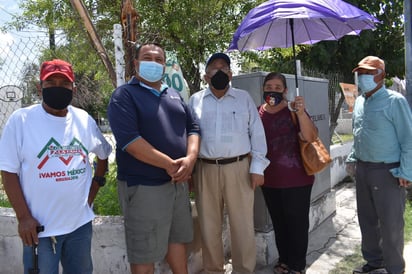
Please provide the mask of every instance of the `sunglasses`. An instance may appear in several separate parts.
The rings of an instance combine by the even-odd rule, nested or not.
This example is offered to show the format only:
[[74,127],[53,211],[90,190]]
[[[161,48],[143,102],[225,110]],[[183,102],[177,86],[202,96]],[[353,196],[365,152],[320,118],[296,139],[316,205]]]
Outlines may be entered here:
[[223,68],[219,69],[214,69],[210,70],[207,72],[205,73],[210,77],[214,76],[217,72],[218,71],[220,70],[226,74],[227,74],[232,70],[229,68]]
[[70,65],[66,65],[50,64],[43,64],[41,70],[41,71],[45,70],[46,71],[58,71],[72,73],[72,67]]

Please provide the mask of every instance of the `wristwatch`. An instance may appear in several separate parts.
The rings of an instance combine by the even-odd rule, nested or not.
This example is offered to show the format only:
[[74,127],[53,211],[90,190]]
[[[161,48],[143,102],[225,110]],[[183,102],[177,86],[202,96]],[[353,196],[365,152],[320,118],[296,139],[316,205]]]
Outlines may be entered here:
[[94,176],[92,180],[97,182],[100,187],[104,186],[106,182],[106,178],[102,176]]

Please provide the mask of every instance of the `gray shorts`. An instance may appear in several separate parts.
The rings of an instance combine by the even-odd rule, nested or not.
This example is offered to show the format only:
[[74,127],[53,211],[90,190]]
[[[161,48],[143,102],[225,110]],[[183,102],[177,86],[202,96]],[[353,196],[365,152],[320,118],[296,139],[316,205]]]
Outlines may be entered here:
[[142,264],[153,263],[164,259],[167,253],[169,243],[190,243],[193,238],[193,224],[187,183],[180,183],[176,184],[168,183],[158,186],[152,186],[140,185],[128,187],[126,181],[118,181],[118,191],[120,203],[124,217],[125,231],[127,252],[129,263],[138,264]]

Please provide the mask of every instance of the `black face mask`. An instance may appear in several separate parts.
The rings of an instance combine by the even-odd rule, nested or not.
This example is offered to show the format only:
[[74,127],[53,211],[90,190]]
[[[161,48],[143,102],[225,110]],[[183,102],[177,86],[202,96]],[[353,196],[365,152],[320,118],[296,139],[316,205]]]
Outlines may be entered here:
[[71,102],[73,97],[73,91],[69,89],[62,87],[51,87],[49,88],[43,88],[42,91],[42,95],[44,103],[46,104],[51,108],[58,110],[62,110],[66,108]]
[[221,70],[218,70],[211,79],[211,83],[213,87],[217,90],[224,90],[227,86],[229,83],[229,76]]
[[263,94],[263,101],[272,106],[278,105],[284,98],[283,97],[283,93],[276,92],[270,91],[264,91]]

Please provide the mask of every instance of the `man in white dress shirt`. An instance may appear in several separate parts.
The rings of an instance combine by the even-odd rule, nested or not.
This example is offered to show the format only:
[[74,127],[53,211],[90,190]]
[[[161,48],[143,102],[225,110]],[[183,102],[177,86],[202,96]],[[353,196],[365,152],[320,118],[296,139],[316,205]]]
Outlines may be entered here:
[[203,243],[203,265],[206,273],[224,273],[224,255],[222,239],[222,231],[223,209],[226,205],[230,225],[232,262],[234,273],[253,273],[256,262],[256,249],[253,217],[254,189],[264,183],[263,173],[269,162],[265,157],[267,150],[263,126],[258,114],[256,105],[247,91],[233,88],[229,84],[232,77],[230,66],[230,59],[225,53],[215,53],[207,60],[205,79],[209,87],[192,95],[189,101],[189,105],[192,111],[198,119],[202,133],[202,139],[199,156],[192,178],[194,183],[199,220]]

